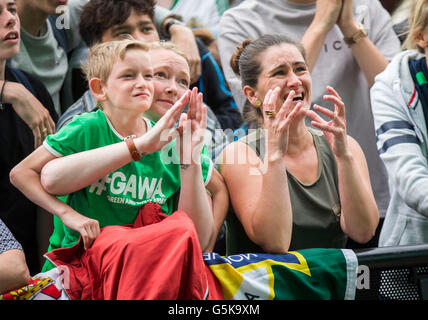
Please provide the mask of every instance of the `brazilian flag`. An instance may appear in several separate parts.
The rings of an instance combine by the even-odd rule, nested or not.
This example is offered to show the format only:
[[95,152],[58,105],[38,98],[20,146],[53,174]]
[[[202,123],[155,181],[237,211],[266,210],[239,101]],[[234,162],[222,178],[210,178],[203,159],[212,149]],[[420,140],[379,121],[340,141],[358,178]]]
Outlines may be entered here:
[[273,254],[250,253],[227,256],[221,256],[215,253],[204,253],[204,260],[221,285],[224,299],[229,300],[322,300],[349,300],[355,298],[356,281],[358,262],[354,252],[348,249],[305,249],[297,251],[291,251],[286,254],[279,255]]

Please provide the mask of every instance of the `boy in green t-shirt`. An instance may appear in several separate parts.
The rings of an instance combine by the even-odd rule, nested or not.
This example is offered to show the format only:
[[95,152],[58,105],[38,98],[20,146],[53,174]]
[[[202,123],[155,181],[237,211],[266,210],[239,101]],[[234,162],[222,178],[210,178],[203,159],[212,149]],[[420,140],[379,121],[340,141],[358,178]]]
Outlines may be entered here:
[[[76,116],[71,123],[45,140],[44,144],[11,171],[11,182],[34,202],[60,218],[65,226],[65,236],[61,246],[70,246],[77,242],[79,235],[83,238],[84,245],[87,249],[100,233],[100,226],[132,224],[141,206],[149,202],[158,202],[164,213],[171,214],[175,209],[173,205],[174,196],[179,194],[178,209],[187,213],[194,223],[202,250],[206,248],[213,232],[213,222],[212,209],[206,194],[204,184],[208,182],[212,166],[207,155],[202,152],[203,131],[206,127],[206,109],[202,103],[202,96],[195,90],[186,92],[156,124],[142,117],[142,113],[150,108],[153,96],[153,71],[148,53],[149,47],[138,41],[130,40],[121,40],[96,45],[91,49],[86,70],[91,92],[101,105],[101,110]],[[66,204],[52,195],[67,195]],[[181,113],[188,102],[191,111],[188,115]],[[179,117],[180,124],[177,129],[172,128]],[[174,137],[180,144],[176,149]]]

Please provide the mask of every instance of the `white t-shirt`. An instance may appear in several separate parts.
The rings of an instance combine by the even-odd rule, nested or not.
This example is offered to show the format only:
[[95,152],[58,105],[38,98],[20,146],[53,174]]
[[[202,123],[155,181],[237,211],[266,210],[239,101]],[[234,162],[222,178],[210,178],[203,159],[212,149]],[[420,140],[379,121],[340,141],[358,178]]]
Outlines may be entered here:
[[179,15],[183,18],[183,22],[190,27],[195,27],[193,28],[201,27],[208,28],[213,34],[215,38],[217,38],[218,32],[218,25],[222,14],[227,8],[226,1],[222,0],[206,0],[202,1],[198,0],[176,0],[170,10],[174,13]]

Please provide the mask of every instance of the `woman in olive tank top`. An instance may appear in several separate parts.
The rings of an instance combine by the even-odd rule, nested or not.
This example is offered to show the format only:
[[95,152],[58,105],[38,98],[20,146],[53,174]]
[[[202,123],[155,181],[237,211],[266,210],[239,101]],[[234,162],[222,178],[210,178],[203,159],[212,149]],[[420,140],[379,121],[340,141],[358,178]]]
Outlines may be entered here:
[[[244,114],[250,129],[247,136],[226,146],[219,160],[219,166],[228,188],[232,206],[226,220],[227,228],[227,254],[255,252],[283,253],[289,250],[319,247],[344,248],[348,236],[357,242],[364,243],[373,237],[379,220],[378,211],[370,184],[368,169],[364,155],[358,143],[346,134],[345,105],[336,91],[328,86],[324,100],[334,104],[334,111],[314,104],[314,109],[324,117],[311,110],[311,77],[302,46],[288,37],[277,35],[265,35],[255,40],[245,40],[236,50],[231,59],[232,68],[241,77],[243,90],[247,98]],[[316,129],[309,128],[304,120],[308,118]]]

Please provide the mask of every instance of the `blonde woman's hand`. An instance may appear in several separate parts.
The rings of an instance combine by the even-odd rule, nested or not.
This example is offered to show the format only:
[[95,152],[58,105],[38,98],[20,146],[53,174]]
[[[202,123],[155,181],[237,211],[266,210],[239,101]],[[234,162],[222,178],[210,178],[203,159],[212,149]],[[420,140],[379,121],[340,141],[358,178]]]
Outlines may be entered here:
[[134,141],[138,150],[142,153],[147,154],[159,151],[165,146],[171,142],[174,138],[178,136],[180,128],[173,129],[176,122],[179,118],[183,111],[185,107],[189,101],[191,94],[189,89],[159,120],[153,128],[140,137],[135,139]]
[[196,87],[192,89],[189,105],[189,109],[187,114],[181,114],[178,130],[179,136],[177,140],[177,151],[180,157],[180,163],[186,165],[194,163],[199,164],[201,154],[203,146],[204,136],[207,125],[207,111],[206,107],[203,103],[203,97],[202,93],[198,93],[198,89]]

